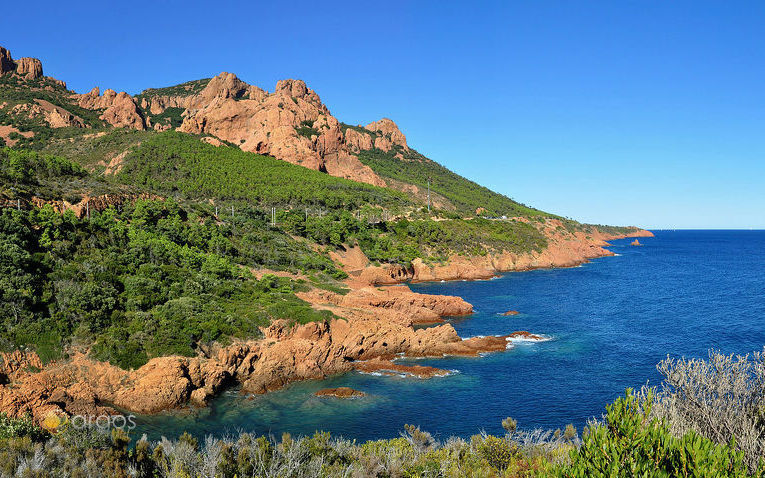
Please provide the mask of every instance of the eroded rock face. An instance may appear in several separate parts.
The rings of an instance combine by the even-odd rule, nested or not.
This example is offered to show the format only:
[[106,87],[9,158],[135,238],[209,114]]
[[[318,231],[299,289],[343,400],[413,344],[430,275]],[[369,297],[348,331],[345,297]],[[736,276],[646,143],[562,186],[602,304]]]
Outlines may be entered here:
[[187,109],[185,118],[179,130],[197,134],[209,134],[237,145],[243,150],[267,155],[336,176],[382,186],[386,183],[368,167],[362,164],[353,153],[362,146],[368,150],[372,145],[371,136],[365,139],[353,140],[356,149],[346,146],[347,139],[337,119],[333,117],[318,95],[301,80],[288,79],[278,81],[274,93],[270,94],[259,88],[245,83],[232,74],[224,72],[212,79],[200,93],[187,99],[185,105]]
[[384,118],[380,120],[369,124],[365,128],[370,131],[374,132],[378,134],[374,144],[375,148],[380,149],[385,151],[389,151],[393,145],[400,145],[404,150],[408,150],[408,148],[404,134],[400,131],[397,125],[389,118]]
[[35,79],[43,77],[43,69],[40,60],[35,58],[23,57],[13,61],[10,51],[0,46],[0,75],[7,74],[15,74],[26,79]]
[[80,95],[75,95],[79,106],[88,109],[104,109],[104,113],[99,117],[115,127],[124,127],[141,130],[147,129],[147,123],[133,97],[124,92],[118,93],[111,89],[106,89],[102,96],[98,87],[94,87],[90,92]]
[[43,76],[43,68],[40,60],[35,58],[24,57],[18,59],[16,62],[16,74],[23,76],[27,79],[35,79]]
[[35,99],[33,103],[23,103],[15,105],[10,111],[15,115],[25,116],[30,119],[37,118],[41,119],[48,123],[52,128],[58,128],[71,126],[81,128],[89,127],[83,119],[65,109],[55,105],[45,100]]
[[10,51],[5,48],[0,46],[0,75],[14,72],[16,67],[11,55]]

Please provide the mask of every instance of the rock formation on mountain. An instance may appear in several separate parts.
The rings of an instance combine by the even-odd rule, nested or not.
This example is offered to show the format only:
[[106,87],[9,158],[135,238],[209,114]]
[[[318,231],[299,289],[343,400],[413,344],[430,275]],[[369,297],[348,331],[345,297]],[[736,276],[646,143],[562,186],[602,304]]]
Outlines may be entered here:
[[405,136],[399,129],[397,125],[389,118],[384,118],[380,120],[369,124],[364,128],[378,134],[375,140],[374,145],[375,148],[385,151],[389,151],[394,145],[399,145],[405,150],[409,149],[407,145]]
[[[80,107],[101,112],[100,118],[113,126],[142,130],[150,129],[165,130],[181,124],[177,129],[183,132],[210,135],[239,146],[242,150],[266,155],[336,176],[385,187],[386,182],[358,159],[358,152],[374,149],[388,151],[397,146],[408,152],[406,138],[393,121],[386,117],[362,127],[350,127],[339,122],[322,102],[318,94],[307,86],[304,81],[292,79],[280,80],[272,93],[245,82],[232,73],[224,72],[209,80],[201,80],[174,87],[146,91],[136,97],[109,88],[101,94],[97,87],[84,94],[72,94],[71,99]],[[44,77],[41,61],[33,58],[14,60],[7,49],[0,47],[0,74],[12,74],[27,80]],[[61,108],[42,108],[41,104],[34,113],[44,114],[51,127],[84,126],[82,119]],[[179,121],[172,124],[166,116],[153,123],[152,116],[163,115],[169,108],[181,110]]]
[[23,57],[17,60],[13,60],[12,56],[10,51],[0,46],[0,75],[10,74],[14,74],[29,80],[37,79],[43,77],[43,68],[40,60],[35,58]]
[[104,111],[100,118],[106,121],[113,126],[124,127],[141,130],[147,129],[147,123],[134,99],[125,92],[118,93],[111,89],[106,89],[102,96],[98,87],[94,87],[90,92],[82,95],[75,95],[79,106],[88,109],[103,109]]
[[[149,103],[153,111],[159,111],[162,104],[183,104],[186,109],[185,116],[179,131],[200,134],[209,134],[237,145],[243,150],[271,156],[312,169],[323,171],[333,175],[381,186],[386,184],[370,168],[362,164],[354,154],[354,149],[347,146],[345,134],[339,121],[332,116],[317,94],[301,80],[279,80],[273,93],[269,93],[255,86],[244,83],[233,74],[224,72],[211,80],[199,94],[189,97],[184,102],[176,100]],[[359,144],[370,150],[372,145],[371,137],[357,142],[356,152]]]

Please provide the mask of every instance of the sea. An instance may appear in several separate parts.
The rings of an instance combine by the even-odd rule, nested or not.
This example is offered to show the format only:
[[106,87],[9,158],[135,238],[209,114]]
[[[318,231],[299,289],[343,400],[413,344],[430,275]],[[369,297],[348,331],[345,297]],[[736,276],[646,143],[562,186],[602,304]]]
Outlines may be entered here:
[[[454,435],[467,438],[481,432],[502,434],[501,421],[508,416],[517,420],[519,429],[558,429],[572,422],[580,432],[590,418],[600,418],[608,404],[628,389],[660,384],[662,378],[655,365],[665,357],[706,357],[710,350],[743,355],[762,350],[765,345],[765,231],[681,230],[658,230],[653,238],[639,239],[643,246],[630,246],[631,239],[611,241],[615,256],[600,258],[577,267],[508,273],[490,280],[417,283],[409,285],[417,293],[459,295],[475,306],[473,315],[448,320],[462,337],[508,334],[519,329],[546,336],[547,342],[515,343],[508,350],[476,357],[405,360],[401,361],[451,370],[449,376],[426,379],[370,375],[354,372],[322,380],[293,383],[282,390],[262,395],[244,395],[234,387],[213,400],[208,408],[168,412],[151,416],[137,415],[134,436],[146,435],[151,440],[176,437],[186,431],[200,438],[210,435],[221,437],[246,432],[280,437],[286,431],[294,436],[310,435],[319,430],[359,441],[399,437],[405,424],[415,424],[442,440]],[[318,398],[313,394],[321,388],[345,386],[366,392],[366,397],[354,399]],[[507,310],[518,310],[519,315],[503,316]]]

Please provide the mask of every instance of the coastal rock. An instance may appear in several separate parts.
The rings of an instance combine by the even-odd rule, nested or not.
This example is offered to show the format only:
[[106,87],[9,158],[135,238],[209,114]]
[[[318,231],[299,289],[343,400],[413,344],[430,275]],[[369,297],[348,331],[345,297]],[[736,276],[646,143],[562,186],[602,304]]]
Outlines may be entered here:
[[332,397],[344,399],[353,398],[357,398],[364,397],[366,394],[363,392],[347,387],[339,387],[335,388],[331,388],[321,389],[314,394],[319,397]]
[[410,365],[405,365],[397,364],[389,360],[379,359],[372,360],[354,363],[354,368],[359,371],[365,373],[376,373],[384,375],[402,375],[420,378],[429,378],[449,375],[449,371],[428,366]]
[[506,339],[512,339],[532,341],[544,341],[545,339],[544,337],[531,333],[527,331],[516,331],[507,336]]
[[642,246],[642,245],[637,238],[630,243],[631,246]]
[[408,287],[402,285],[390,287],[365,287],[353,290],[344,296],[336,296],[337,305],[353,308],[389,309],[401,312],[400,316],[405,324],[425,324],[443,322],[442,317],[467,315],[472,313],[472,305],[468,303],[459,297],[451,296],[413,293]]
[[514,310],[509,310],[505,312],[500,315],[507,316],[511,316],[518,315],[519,313],[518,311]]

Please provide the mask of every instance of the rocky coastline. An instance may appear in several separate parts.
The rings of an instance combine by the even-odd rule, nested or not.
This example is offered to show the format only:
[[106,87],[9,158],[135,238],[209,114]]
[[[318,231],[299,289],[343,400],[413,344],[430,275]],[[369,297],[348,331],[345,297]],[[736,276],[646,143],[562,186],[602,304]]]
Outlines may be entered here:
[[34,352],[17,351],[0,355],[0,412],[13,416],[30,414],[39,422],[52,413],[60,415],[95,415],[116,413],[116,408],[137,413],[153,413],[192,405],[202,406],[227,386],[238,384],[244,393],[262,394],[278,389],[293,381],[321,378],[354,370],[370,373],[402,374],[425,378],[443,375],[449,372],[432,367],[406,366],[393,362],[398,357],[440,357],[448,355],[472,356],[505,350],[513,339],[544,340],[541,336],[522,331],[502,337],[460,338],[450,323],[415,329],[414,324],[438,324],[444,317],[471,314],[472,306],[459,297],[413,293],[404,283],[408,281],[487,279],[500,273],[550,267],[572,267],[594,258],[612,255],[605,247],[608,240],[626,237],[651,237],[651,232],[637,229],[626,235],[608,235],[595,230],[588,234],[562,232],[553,219],[541,226],[548,238],[548,247],[539,253],[519,255],[505,253],[474,257],[456,256],[444,265],[427,264],[417,259],[410,268],[371,265],[358,247],[350,247],[332,257],[348,271],[350,292],[344,295],[315,289],[300,296],[317,308],[331,310],[342,319],[291,326],[282,320],[262,329],[264,338],[214,347],[195,357],[158,357],[136,370],[127,371],[78,353],[65,360],[43,366]]

